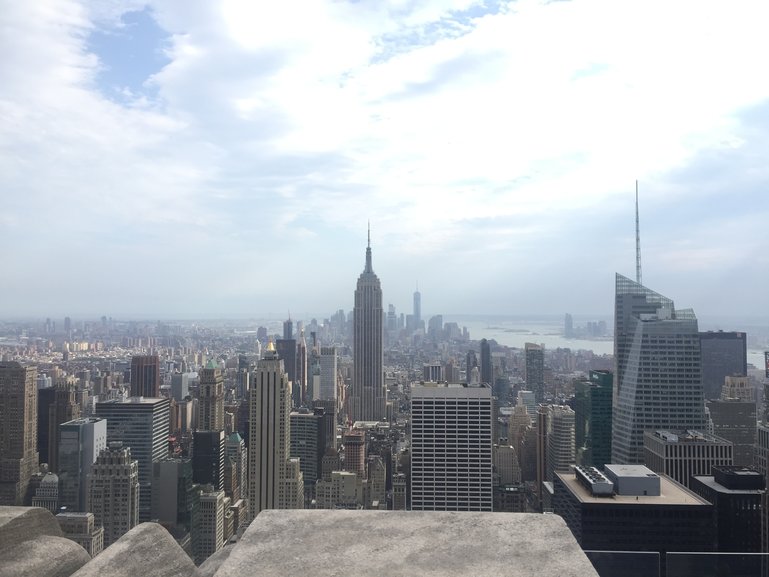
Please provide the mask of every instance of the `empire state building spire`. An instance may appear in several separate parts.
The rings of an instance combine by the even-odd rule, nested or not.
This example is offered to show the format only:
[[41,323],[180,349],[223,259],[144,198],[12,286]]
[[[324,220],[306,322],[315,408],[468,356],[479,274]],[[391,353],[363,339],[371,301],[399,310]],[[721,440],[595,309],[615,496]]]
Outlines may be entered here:
[[386,417],[386,391],[384,386],[383,365],[383,320],[382,293],[380,281],[373,270],[372,263],[369,226],[366,254],[366,265],[358,280],[354,295],[353,342],[353,379],[348,408],[348,416],[350,420],[378,421]]
[[370,222],[368,228],[368,234],[366,254],[366,263],[364,273],[368,273],[373,274],[372,262],[372,258],[370,238]]

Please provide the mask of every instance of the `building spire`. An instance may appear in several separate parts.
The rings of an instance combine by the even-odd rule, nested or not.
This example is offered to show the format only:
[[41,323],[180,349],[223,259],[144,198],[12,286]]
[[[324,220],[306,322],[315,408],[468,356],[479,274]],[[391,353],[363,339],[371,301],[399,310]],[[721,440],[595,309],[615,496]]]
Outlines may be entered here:
[[638,182],[636,179],[635,214],[636,246],[636,280],[637,284],[642,285],[641,253],[640,242],[639,210],[638,197]]
[[366,263],[364,273],[373,273],[372,262],[372,258],[370,240],[370,220],[368,226],[368,240],[366,252]]

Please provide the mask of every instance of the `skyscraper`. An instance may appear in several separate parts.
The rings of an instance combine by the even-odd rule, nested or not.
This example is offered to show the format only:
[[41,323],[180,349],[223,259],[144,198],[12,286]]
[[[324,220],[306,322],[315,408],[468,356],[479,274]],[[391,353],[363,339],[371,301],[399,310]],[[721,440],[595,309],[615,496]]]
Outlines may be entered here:
[[147,397],[160,397],[160,391],[161,382],[160,373],[160,364],[158,355],[143,355],[132,357],[131,366],[131,396],[138,397],[142,396]]
[[575,435],[577,455],[577,464],[588,467],[593,466],[600,470],[611,461],[612,410],[613,376],[610,371],[590,371],[589,380],[576,381],[575,386]]
[[[290,479],[286,479],[286,474],[294,470],[286,465],[290,454],[290,435],[291,385],[281,360],[271,341],[258,364],[252,380],[250,395],[248,469],[250,518],[254,517],[264,509],[289,508],[302,508],[303,497],[298,504],[292,500],[293,493],[289,491]],[[297,475],[303,480],[297,464]]]
[[537,403],[544,402],[545,391],[544,380],[544,351],[541,346],[533,343],[525,343],[525,380],[527,384],[527,388],[535,393],[535,398]]
[[107,447],[107,425],[104,419],[92,417],[74,419],[59,426],[59,439],[58,452],[60,495],[60,505],[70,511],[81,512],[85,511],[87,487],[87,477],[102,450]]
[[199,412],[198,429],[204,431],[224,431],[224,378],[220,369],[209,359],[207,366],[199,371],[199,403],[198,408]]
[[369,241],[366,251],[366,260],[365,267],[357,282],[357,287],[354,294],[354,339],[353,353],[354,359],[352,388],[348,412],[351,420],[376,421],[384,419],[386,415],[386,396],[383,372],[383,315],[382,294],[380,281],[372,269],[372,258],[369,235]]
[[48,409],[48,451],[47,460],[49,468],[52,472],[58,472],[58,461],[60,430],[59,428],[61,424],[80,417],[80,406],[76,403],[75,394],[75,384],[64,382],[60,382],[54,387],[53,400]]
[[331,400],[336,401],[337,397],[337,351],[335,346],[320,348],[319,362],[320,368],[319,390],[314,392],[314,400]]
[[413,294],[413,320],[415,329],[419,329],[421,325],[421,294],[419,290],[417,284],[417,288]]
[[138,462],[131,457],[131,450],[118,441],[110,443],[108,448],[102,450],[88,477],[87,502],[87,510],[94,514],[96,524],[104,526],[104,547],[109,546],[139,523],[139,496],[140,492]]
[[308,362],[307,345],[304,330],[302,327],[297,343],[296,350],[296,384],[298,385],[299,401],[299,406],[309,406],[312,399],[308,397]]
[[616,278],[615,322],[615,389],[613,401],[612,462],[619,464],[644,463],[643,432],[651,429],[704,430],[706,422],[705,417],[700,358],[700,341],[696,316],[691,309],[676,310],[673,301],[617,273]]
[[417,511],[493,511],[492,419],[492,402],[491,389],[486,385],[472,386],[461,384],[432,384],[412,385],[411,443],[411,509]]
[[486,384],[493,385],[492,378],[492,368],[491,351],[489,342],[485,338],[480,341],[480,382]]
[[97,403],[96,408],[96,415],[107,420],[107,440],[109,445],[114,441],[120,441],[124,447],[130,448],[132,457],[138,461],[138,471],[141,488],[140,499],[140,522],[150,521],[151,515],[151,502],[152,498],[151,485],[153,470],[153,463],[166,457],[168,452],[167,446],[170,424],[170,400],[166,398],[133,397],[125,401],[113,400]]
[[36,387],[37,367],[24,366],[16,362],[2,362],[0,366],[0,505],[23,506],[30,479],[37,471],[38,467],[37,438],[37,391]]
[[710,331],[699,333],[701,349],[702,380],[705,399],[716,399],[720,398],[725,377],[735,375],[747,375],[747,351],[746,332],[737,332]]

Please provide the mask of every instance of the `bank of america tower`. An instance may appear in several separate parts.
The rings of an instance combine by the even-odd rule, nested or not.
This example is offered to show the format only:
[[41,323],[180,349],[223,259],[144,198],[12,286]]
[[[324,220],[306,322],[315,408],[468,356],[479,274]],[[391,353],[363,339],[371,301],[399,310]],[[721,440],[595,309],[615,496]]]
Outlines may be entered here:
[[681,430],[693,429],[703,431],[706,424],[700,362],[701,354],[697,319],[691,309],[675,309],[673,301],[617,273],[615,307],[615,357],[616,373],[613,403],[612,463],[621,464],[643,463],[643,431],[658,429]]

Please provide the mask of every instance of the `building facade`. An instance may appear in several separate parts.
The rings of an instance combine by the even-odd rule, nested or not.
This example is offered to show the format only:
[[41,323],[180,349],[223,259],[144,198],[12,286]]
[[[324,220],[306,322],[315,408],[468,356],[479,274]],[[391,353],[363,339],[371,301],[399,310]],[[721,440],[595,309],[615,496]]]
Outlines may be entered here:
[[36,386],[37,368],[32,366],[24,366],[16,362],[1,362],[0,367],[0,505],[19,506],[24,505],[31,477],[38,471],[37,432],[37,390]]
[[101,452],[88,477],[87,498],[86,510],[94,514],[96,524],[104,527],[104,547],[109,546],[139,523],[139,500],[140,496],[139,463],[131,457],[131,448],[123,447],[120,442],[114,442]]
[[613,374],[608,371],[593,370],[589,374],[589,380],[575,382],[575,401],[574,405],[575,417],[576,464],[602,469],[604,465],[611,462],[612,410]]
[[644,435],[644,443],[645,465],[656,473],[669,476],[686,487],[690,487],[691,478],[696,475],[703,476],[711,475],[711,466],[733,466],[733,444],[725,439],[697,431],[679,431],[657,430],[655,431],[646,431]]
[[544,351],[541,346],[533,343],[525,343],[524,353],[525,357],[525,379],[528,389],[534,392],[536,403],[542,403],[545,399],[545,380],[544,357]]
[[113,400],[96,403],[96,416],[107,420],[107,442],[120,441],[123,446],[131,449],[131,457],[137,460],[139,469],[139,481],[141,486],[140,517],[141,523],[151,520],[152,485],[153,463],[166,457],[168,452],[168,437],[170,430],[170,400],[166,398],[132,397],[126,400]]
[[59,426],[59,443],[58,452],[60,492],[60,505],[71,512],[85,512],[87,481],[87,477],[102,450],[107,447],[107,429],[106,420],[96,417],[77,418]]
[[210,360],[206,367],[199,371],[199,391],[198,396],[199,400],[198,407],[199,414],[198,423],[198,429],[204,431],[224,431],[224,379],[221,370]]
[[354,297],[353,324],[353,373],[351,394],[348,399],[348,413],[350,421],[378,421],[386,418],[386,390],[384,384],[383,361],[383,312],[381,284],[372,267],[372,255],[369,241],[366,251],[366,262],[364,270],[358,279]]
[[250,518],[254,517],[264,509],[303,508],[303,495],[299,504],[291,499],[292,494],[286,486],[296,480],[286,478],[286,464],[290,454],[290,431],[291,385],[274,345],[270,342],[253,375],[250,394],[248,465]]
[[687,430],[704,430],[706,424],[700,361],[700,341],[696,316],[691,310],[676,310],[673,301],[617,273],[616,278],[615,313],[615,386],[612,416],[612,462],[620,464],[644,463],[643,434],[646,430],[666,429]]
[[492,402],[491,390],[488,386],[413,384],[411,394],[411,462],[410,469],[411,509],[426,511],[493,511]]
[[159,397],[161,384],[160,363],[158,355],[140,355],[132,357],[131,364],[131,378],[130,380],[132,397]]

